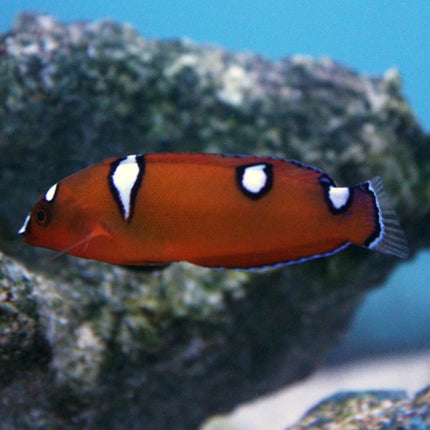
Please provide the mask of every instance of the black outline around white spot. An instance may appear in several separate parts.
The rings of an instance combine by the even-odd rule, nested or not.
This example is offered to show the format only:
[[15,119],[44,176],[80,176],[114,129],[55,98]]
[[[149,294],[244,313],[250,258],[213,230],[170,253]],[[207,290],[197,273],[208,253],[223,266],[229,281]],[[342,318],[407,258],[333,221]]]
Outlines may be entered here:
[[[273,165],[269,163],[256,162],[256,163],[247,164],[236,167],[236,181],[239,188],[242,193],[246,196],[254,200],[257,200],[261,198],[269,192],[273,185]],[[264,165],[263,171],[266,176],[266,182],[262,188],[257,192],[253,192],[246,188],[243,183],[244,175],[247,169],[260,165]]]
[[111,193],[119,209],[121,216],[125,221],[130,222],[133,216],[134,212],[135,203],[138,192],[142,182],[143,177],[145,170],[145,161],[143,155],[135,155],[135,162],[138,167],[138,173],[133,185],[130,190],[130,199],[128,211],[129,212],[127,218],[126,215],[127,211],[123,204],[120,193],[115,184],[113,178],[117,169],[121,164],[121,163],[127,159],[127,157],[119,158],[112,162],[111,165],[108,176],[108,182]]

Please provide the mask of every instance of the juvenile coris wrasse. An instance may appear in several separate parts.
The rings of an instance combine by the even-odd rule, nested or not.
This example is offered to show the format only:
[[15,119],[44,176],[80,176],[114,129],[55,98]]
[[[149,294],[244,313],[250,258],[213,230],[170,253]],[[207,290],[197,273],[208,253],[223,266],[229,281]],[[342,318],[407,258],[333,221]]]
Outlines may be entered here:
[[163,265],[171,262],[186,261],[207,267],[250,268],[297,262],[330,255],[353,243],[402,258],[408,255],[407,241],[388,202],[379,177],[352,187],[337,187],[328,174],[298,162],[266,157],[248,157],[204,154],[146,154],[110,159],[81,171],[60,181],[49,189],[37,202],[19,232],[27,243],[84,258],[125,265]]

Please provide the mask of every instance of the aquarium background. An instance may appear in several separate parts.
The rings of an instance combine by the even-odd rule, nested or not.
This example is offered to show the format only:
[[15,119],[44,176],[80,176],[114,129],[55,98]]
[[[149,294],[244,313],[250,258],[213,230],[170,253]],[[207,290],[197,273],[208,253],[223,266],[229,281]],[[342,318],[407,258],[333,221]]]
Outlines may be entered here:
[[245,0],[192,1],[154,0],[125,0],[121,2],[114,0],[60,2],[56,0],[3,0],[0,18],[0,31],[9,29],[15,15],[22,10],[42,11],[53,15],[64,21],[108,19],[131,23],[144,37],[167,39],[187,37],[197,42],[221,46],[236,51],[250,51],[274,59],[296,54],[304,54],[318,57],[328,56],[363,73],[382,74],[389,69],[395,67],[401,72],[404,82],[405,93],[422,124],[428,130],[430,126],[430,116],[427,109],[430,95],[430,81],[427,76],[430,65],[430,25],[430,3],[425,0],[410,2],[399,0],[353,0],[345,3],[340,0],[310,1],[273,0],[269,1]]
[[[144,37],[167,39],[187,37],[199,43],[222,46],[238,52],[249,51],[274,59],[300,54],[318,57],[327,56],[362,73],[381,75],[391,68],[397,68],[402,75],[405,94],[425,131],[430,130],[430,81],[428,77],[430,66],[430,3],[426,1],[405,2],[398,0],[387,2],[382,0],[345,2],[332,0],[299,2],[282,0],[260,2],[248,0],[230,1],[225,0],[211,1],[126,0],[119,2],[113,0],[61,2],[55,1],[3,0],[0,18],[0,31],[4,32],[10,29],[15,15],[22,11],[41,11],[51,14],[64,21],[111,19],[132,24]],[[344,342],[332,353],[331,363],[360,358],[365,355],[430,348],[430,288],[430,252],[422,252],[412,260],[404,263],[393,273],[384,287],[369,294]]]

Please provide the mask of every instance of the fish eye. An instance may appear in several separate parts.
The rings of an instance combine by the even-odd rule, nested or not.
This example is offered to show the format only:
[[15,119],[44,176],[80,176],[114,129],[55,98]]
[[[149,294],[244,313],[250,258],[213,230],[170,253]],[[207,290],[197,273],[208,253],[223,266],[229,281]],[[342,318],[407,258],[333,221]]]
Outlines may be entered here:
[[43,207],[38,207],[34,212],[33,217],[37,224],[41,226],[46,226],[49,224],[50,218],[48,209]]
[[45,221],[46,217],[46,212],[43,210],[39,210],[37,213],[37,218],[39,222],[43,223]]

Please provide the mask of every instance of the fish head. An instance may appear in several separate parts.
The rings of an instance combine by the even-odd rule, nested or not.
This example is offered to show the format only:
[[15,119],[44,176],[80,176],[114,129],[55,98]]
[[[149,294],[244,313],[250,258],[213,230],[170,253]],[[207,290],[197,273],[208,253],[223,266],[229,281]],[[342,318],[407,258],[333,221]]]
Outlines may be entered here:
[[83,257],[90,241],[103,234],[103,230],[98,226],[93,213],[85,204],[80,197],[68,189],[67,185],[60,182],[47,189],[49,190],[41,196],[25,219],[24,223],[19,232],[23,237],[25,243],[33,246],[51,249],[63,253],[68,253],[74,255]]

